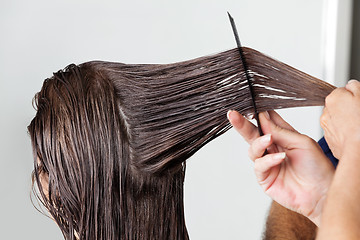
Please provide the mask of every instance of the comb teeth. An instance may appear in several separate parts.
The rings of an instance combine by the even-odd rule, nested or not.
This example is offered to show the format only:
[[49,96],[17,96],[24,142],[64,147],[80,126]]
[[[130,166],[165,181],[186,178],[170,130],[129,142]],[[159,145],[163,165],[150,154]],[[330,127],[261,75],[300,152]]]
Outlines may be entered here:
[[238,34],[235,22],[233,18],[230,14],[231,13],[227,12],[232,28],[237,45],[239,52],[241,61],[243,65],[246,77],[248,84],[249,89],[251,97],[253,109],[254,109],[254,117],[256,120],[258,127],[259,135],[262,136],[264,135],[262,130],[256,106],[255,100],[255,96],[251,80],[246,62],[246,60],[242,50],[241,43]]

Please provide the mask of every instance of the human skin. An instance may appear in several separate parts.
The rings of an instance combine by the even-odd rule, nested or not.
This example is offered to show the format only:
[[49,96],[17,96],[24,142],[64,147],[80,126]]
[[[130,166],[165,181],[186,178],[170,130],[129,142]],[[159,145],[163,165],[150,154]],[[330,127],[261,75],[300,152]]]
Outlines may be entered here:
[[360,207],[359,203],[360,195],[360,120],[360,82],[353,80],[347,84],[345,88],[339,88],[335,90],[327,97],[325,107],[321,119],[321,125],[324,130],[324,134],[330,148],[339,160],[339,163],[325,203],[322,215],[322,226],[319,230],[317,239],[360,239]]
[[[228,118],[231,123],[234,127],[250,145],[249,150],[249,156],[254,162],[254,168],[257,179],[264,192],[277,202],[283,206],[307,217],[318,226],[320,225],[320,219],[326,194],[331,183],[334,173],[334,169],[331,163],[324,154],[316,142],[307,136],[297,132],[274,111],[259,114],[262,129],[265,135],[260,137],[257,128],[236,111],[229,111]],[[263,155],[266,148],[269,154]]]
[[280,239],[285,240],[302,239],[311,240],[315,239],[317,229],[316,225],[307,218],[300,214],[290,210],[273,201],[269,210],[268,217],[267,217],[265,230],[263,234],[263,240],[278,240]]

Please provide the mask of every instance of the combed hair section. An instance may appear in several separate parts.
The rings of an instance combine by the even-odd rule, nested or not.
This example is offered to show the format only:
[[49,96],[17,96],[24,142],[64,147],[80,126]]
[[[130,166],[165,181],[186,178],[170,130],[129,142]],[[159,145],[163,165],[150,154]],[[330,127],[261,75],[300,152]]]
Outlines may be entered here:
[[[114,83],[122,107],[121,112],[126,120],[129,132],[132,157],[139,168],[150,172],[157,173],[181,166],[178,164],[187,159],[207,143],[224,133],[231,127],[226,118],[226,112],[230,109],[236,110],[245,115],[253,115],[254,111],[247,78],[237,49],[232,49],[224,52],[187,61],[171,64],[127,64],[96,62],[89,63],[101,69],[106,69],[106,74]],[[255,93],[255,100],[258,112],[291,107],[323,105],[325,97],[335,88],[331,85],[250,48],[243,48],[248,66],[250,81]]]

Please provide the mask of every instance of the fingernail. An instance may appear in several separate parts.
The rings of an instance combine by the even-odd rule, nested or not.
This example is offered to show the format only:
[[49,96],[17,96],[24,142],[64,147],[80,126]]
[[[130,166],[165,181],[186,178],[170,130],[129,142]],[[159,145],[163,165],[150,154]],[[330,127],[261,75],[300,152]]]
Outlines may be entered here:
[[254,118],[254,114],[252,113],[247,113],[246,115],[245,113],[245,118],[248,120],[252,120]]
[[280,152],[282,153],[278,153],[274,155],[274,159],[277,160],[281,160],[285,158],[286,157],[286,153],[284,152]]
[[234,110],[228,110],[227,115],[228,120],[230,120],[230,116],[233,111]]
[[267,134],[263,136],[262,137],[260,141],[265,144],[270,142],[271,136],[271,134]]

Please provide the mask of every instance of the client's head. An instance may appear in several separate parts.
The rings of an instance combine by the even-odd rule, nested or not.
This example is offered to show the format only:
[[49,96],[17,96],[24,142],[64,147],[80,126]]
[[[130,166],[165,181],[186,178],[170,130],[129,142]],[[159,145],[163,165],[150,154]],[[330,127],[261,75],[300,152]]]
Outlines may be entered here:
[[34,153],[34,165],[33,180],[38,188],[39,198],[61,229],[65,239],[187,239],[187,234],[183,212],[183,190],[184,168],[182,164],[157,173],[150,172],[137,163],[141,157],[135,152],[137,133],[129,118],[132,118],[131,111],[139,111],[130,105],[123,107],[123,102],[129,102],[129,89],[126,85],[126,76],[119,74],[115,77],[106,66],[110,65],[102,62],[90,62],[77,66],[72,64],[45,81],[41,90],[35,97],[37,112],[28,129],[31,137]]

